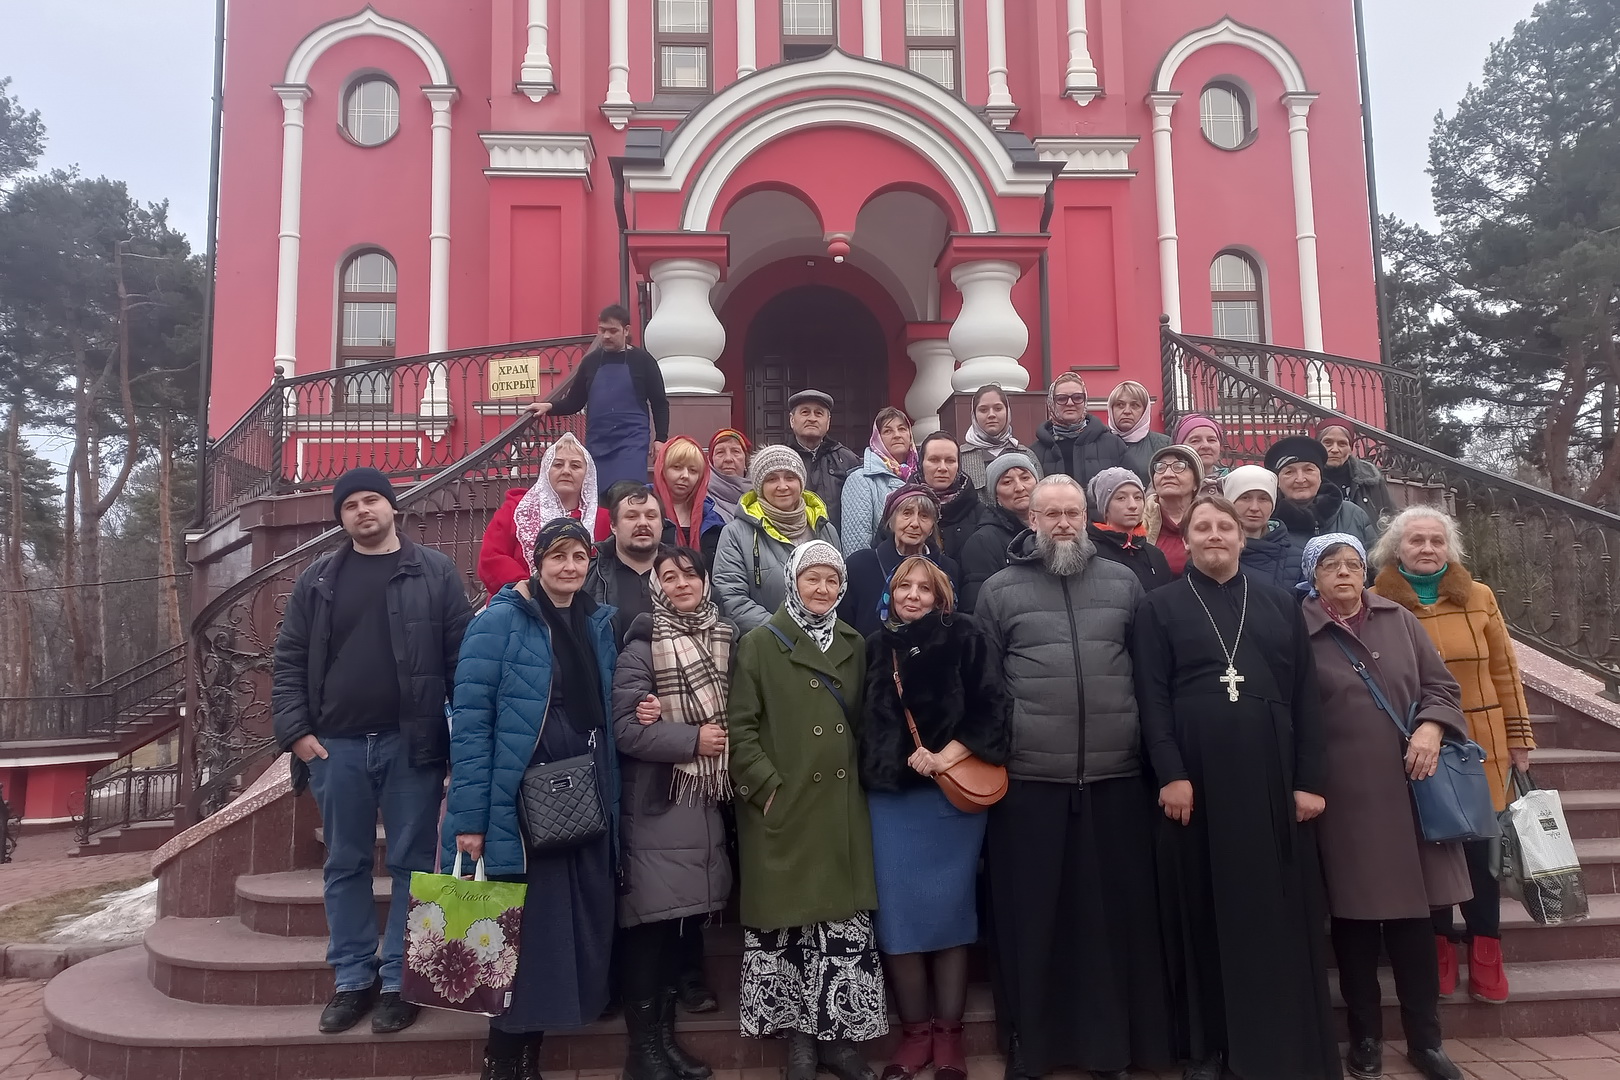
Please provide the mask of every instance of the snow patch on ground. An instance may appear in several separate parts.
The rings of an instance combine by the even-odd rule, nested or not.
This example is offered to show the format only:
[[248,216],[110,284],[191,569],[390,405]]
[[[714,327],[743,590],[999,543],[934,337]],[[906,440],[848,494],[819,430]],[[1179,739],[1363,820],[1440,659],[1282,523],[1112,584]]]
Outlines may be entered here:
[[157,883],[155,879],[130,889],[111,892],[98,899],[90,913],[58,917],[54,927],[42,936],[47,943],[84,944],[138,940],[157,919]]

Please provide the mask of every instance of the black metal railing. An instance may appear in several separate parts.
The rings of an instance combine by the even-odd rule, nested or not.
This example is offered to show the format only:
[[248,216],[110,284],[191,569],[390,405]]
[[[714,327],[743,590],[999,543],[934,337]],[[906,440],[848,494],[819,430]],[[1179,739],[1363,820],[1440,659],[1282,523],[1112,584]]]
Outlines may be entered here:
[[168,709],[179,709],[183,695],[185,648],[180,644],[93,685],[84,693],[0,698],[0,742],[31,742],[76,739],[111,738],[145,719]]
[[440,473],[494,437],[535,395],[548,392],[573,372],[594,339],[582,336],[531,341],[394,359],[278,379],[207,452],[206,524],[217,524],[253,498],[325,488],[345,470],[362,464],[379,468],[400,484],[416,483]]
[[[1328,409],[1362,419],[1369,424],[1416,443],[1426,442],[1426,422],[1421,379],[1411,372],[1383,364],[1267,344],[1215,338],[1186,336],[1182,339],[1267,384],[1286,389]],[[1218,412],[1243,411],[1244,402],[1253,392],[1250,384],[1234,379],[1216,381],[1203,406]],[[1166,381],[1165,395],[1173,393],[1174,387]]]
[[[1374,418],[1386,416],[1367,395],[1327,404],[1290,386],[1275,384],[1197,341],[1164,328],[1161,335],[1165,423],[1170,427],[1187,411],[1207,412],[1222,419],[1229,462],[1258,461],[1276,437],[1305,431],[1316,421],[1332,418],[1353,432],[1354,451],[1427,500],[1444,504],[1460,523],[1470,572],[1493,589],[1513,636],[1605,681],[1611,695],[1620,689],[1620,517],[1528,484],[1466,464],[1380,426]],[[1323,370],[1336,385],[1342,370],[1336,358],[1322,357]],[[1359,369],[1358,361],[1341,362]]]
[[[332,528],[263,566],[223,591],[193,620],[191,634],[197,695],[195,714],[184,727],[182,792],[187,820],[199,820],[227,803],[247,772],[276,752],[271,732],[269,683],[274,642],[295,579],[313,560],[343,542],[342,529]],[[449,555],[461,570],[468,597],[481,606],[483,589],[476,576],[477,555],[485,529],[511,487],[532,482],[544,447],[573,424],[570,418],[537,419],[524,415],[466,456],[400,495],[401,526],[411,538]]]
[[178,763],[154,767],[124,767],[93,781],[85,792],[83,810],[75,823],[77,840],[82,845],[98,833],[143,822],[172,820],[177,806],[180,771]]

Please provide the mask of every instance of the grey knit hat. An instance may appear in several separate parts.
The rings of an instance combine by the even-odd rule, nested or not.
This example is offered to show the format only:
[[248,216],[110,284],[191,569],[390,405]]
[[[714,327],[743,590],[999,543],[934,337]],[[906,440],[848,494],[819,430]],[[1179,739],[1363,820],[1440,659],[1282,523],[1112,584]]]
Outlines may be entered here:
[[1034,476],[1039,477],[1039,470],[1033,459],[1027,454],[1017,451],[1006,451],[991,459],[985,465],[986,490],[993,495],[1001,477],[1009,470],[1015,468],[1024,468]]
[[776,471],[787,470],[794,472],[799,478],[802,485],[808,479],[803,459],[797,450],[784,445],[776,444],[762,447],[756,451],[749,466],[748,477],[750,484],[755,491],[759,491],[765,477]]
[[1099,521],[1106,520],[1107,510],[1109,503],[1119,487],[1129,484],[1134,485],[1145,492],[1145,486],[1139,475],[1130,469],[1122,467],[1110,467],[1099,472],[1091,481],[1087,488],[1088,502],[1093,519]]

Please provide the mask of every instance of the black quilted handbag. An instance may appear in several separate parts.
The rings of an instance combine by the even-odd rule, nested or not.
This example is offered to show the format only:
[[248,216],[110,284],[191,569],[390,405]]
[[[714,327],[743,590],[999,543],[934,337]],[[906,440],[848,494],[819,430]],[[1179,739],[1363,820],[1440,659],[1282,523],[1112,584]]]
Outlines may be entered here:
[[596,733],[591,733],[588,753],[554,762],[531,765],[523,774],[518,793],[519,808],[527,846],[533,853],[549,853],[578,847],[604,836],[608,830],[606,811],[601,796],[595,763]]

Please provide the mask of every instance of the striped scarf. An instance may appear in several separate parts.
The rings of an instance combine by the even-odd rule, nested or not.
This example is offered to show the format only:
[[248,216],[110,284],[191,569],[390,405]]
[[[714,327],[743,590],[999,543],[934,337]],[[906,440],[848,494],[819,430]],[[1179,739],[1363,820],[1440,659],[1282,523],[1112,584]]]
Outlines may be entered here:
[[[655,693],[659,699],[662,719],[697,726],[713,722],[725,727],[733,627],[719,618],[719,609],[706,587],[703,603],[693,612],[677,612],[653,575],[651,579],[651,594],[654,607],[651,643]],[[731,799],[727,752],[714,757],[697,756],[693,761],[674,764],[670,798],[693,805],[717,803]]]

